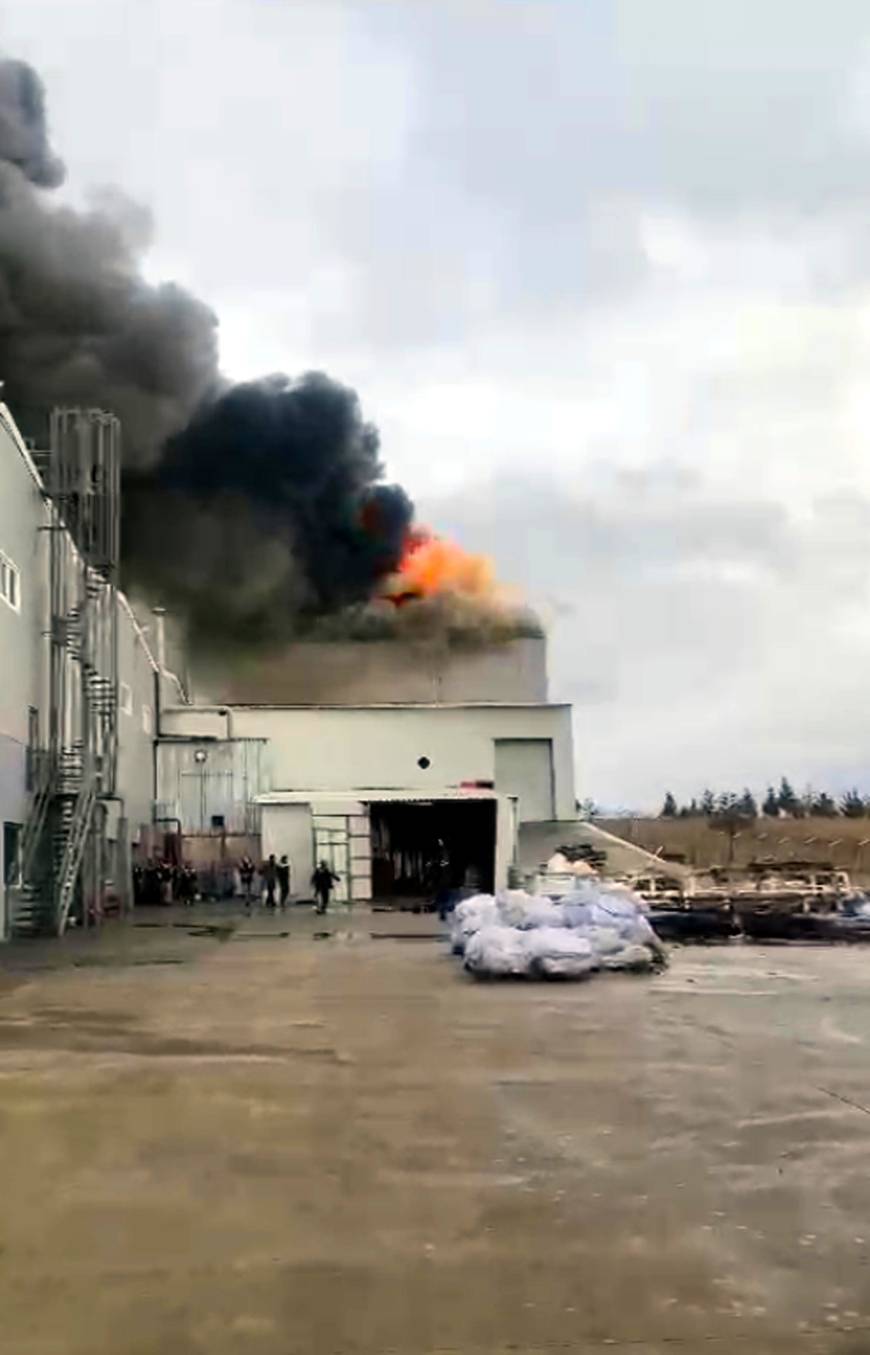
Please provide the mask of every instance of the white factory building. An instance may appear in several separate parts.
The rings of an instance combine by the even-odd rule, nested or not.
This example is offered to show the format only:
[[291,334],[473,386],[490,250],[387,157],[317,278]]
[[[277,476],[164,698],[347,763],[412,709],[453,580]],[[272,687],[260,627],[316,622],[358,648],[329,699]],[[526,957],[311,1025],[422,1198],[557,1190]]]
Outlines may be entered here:
[[88,924],[133,904],[132,867],[149,856],[166,855],[195,864],[207,893],[229,889],[241,854],[290,856],[296,896],[307,897],[315,861],[326,857],[341,877],[340,895],[352,901],[410,899],[431,893],[435,870],[488,888],[506,883],[527,826],[575,819],[571,708],[548,702],[545,641],[531,637],[479,648],[451,648],[433,641],[295,644],[280,661],[232,662],[233,677],[197,673],[194,695],[167,670],[161,617],[145,611],[137,616],[117,585],[120,508],[120,429],[110,414],[62,410],[53,416],[50,450],[28,447],[6,406],[0,405],[0,870],[0,939]]
[[146,631],[117,587],[120,446],[117,420],[99,412],[58,411],[52,421],[52,451],[32,449],[24,441],[8,409],[0,403],[0,885],[0,940],[17,933],[62,931],[70,917],[84,920],[130,905],[130,865],[136,850],[148,850],[154,809],[154,747],[160,700],[179,700],[178,684],[159,669]]
[[522,638],[485,650],[448,650],[431,644],[403,645],[395,641],[295,646],[283,665],[273,665],[262,677],[235,684],[226,703],[183,705],[163,709],[157,758],[159,818],[178,821],[183,835],[210,835],[217,830],[242,835],[251,827],[251,805],[258,807],[262,853],[289,854],[298,886],[304,889],[317,858],[329,859],[341,878],[341,891],[355,901],[424,895],[437,857],[446,855],[455,884],[469,878],[488,888],[505,884],[516,861],[522,825],[575,818],[571,709],[546,701],[545,641]]

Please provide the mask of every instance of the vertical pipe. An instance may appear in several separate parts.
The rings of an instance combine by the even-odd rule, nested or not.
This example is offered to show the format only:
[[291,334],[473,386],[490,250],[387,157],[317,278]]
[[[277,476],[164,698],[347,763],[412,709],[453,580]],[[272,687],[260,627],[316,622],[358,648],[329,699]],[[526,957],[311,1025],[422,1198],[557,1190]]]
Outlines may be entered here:
[[166,670],[165,608],[157,606],[152,609],[155,620],[156,661],[161,674]]

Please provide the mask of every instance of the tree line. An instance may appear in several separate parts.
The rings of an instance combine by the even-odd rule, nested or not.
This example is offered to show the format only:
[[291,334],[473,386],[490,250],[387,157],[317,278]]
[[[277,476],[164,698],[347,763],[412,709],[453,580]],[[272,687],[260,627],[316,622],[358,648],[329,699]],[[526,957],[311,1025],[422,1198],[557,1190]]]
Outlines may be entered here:
[[742,819],[748,821],[759,817],[799,819],[812,816],[826,818],[860,818],[870,816],[870,797],[865,797],[854,787],[837,799],[825,791],[808,790],[801,794],[796,792],[787,777],[782,777],[778,788],[770,785],[760,804],[750,790],[746,789],[741,793],[704,791],[700,798],[692,798],[689,803],[680,805],[670,791],[666,794],[659,818],[680,819],[700,818],[724,820]]

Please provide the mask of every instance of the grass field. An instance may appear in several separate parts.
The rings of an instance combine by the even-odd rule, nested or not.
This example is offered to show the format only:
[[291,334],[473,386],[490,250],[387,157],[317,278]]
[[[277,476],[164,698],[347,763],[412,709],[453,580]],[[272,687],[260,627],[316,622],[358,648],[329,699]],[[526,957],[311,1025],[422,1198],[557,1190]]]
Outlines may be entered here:
[[[739,866],[761,857],[768,857],[779,861],[806,860],[830,862],[849,871],[858,883],[870,883],[870,818],[858,819],[833,818],[771,819],[761,817],[740,830],[733,843],[733,862]],[[690,866],[705,867],[728,864],[730,847],[728,834],[714,827],[705,819],[619,818],[595,820],[599,826],[652,852],[680,852]]]

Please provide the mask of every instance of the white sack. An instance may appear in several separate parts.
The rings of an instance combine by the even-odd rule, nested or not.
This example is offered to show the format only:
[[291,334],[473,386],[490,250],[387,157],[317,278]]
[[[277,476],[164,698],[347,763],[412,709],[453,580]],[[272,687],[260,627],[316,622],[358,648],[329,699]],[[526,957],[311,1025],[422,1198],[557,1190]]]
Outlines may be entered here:
[[551,977],[566,977],[579,978],[591,973],[597,966],[591,943],[587,938],[562,927],[541,927],[524,933],[526,952],[530,962],[530,970]]
[[530,961],[527,953],[524,934],[513,928],[494,925],[488,925],[475,932],[468,940],[465,946],[465,966],[472,972],[480,975],[507,976],[525,975],[529,972]]
[[451,925],[451,947],[455,954],[463,954],[469,938],[485,926],[496,924],[499,920],[495,898],[490,895],[476,895],[459,903],[452,914]]

